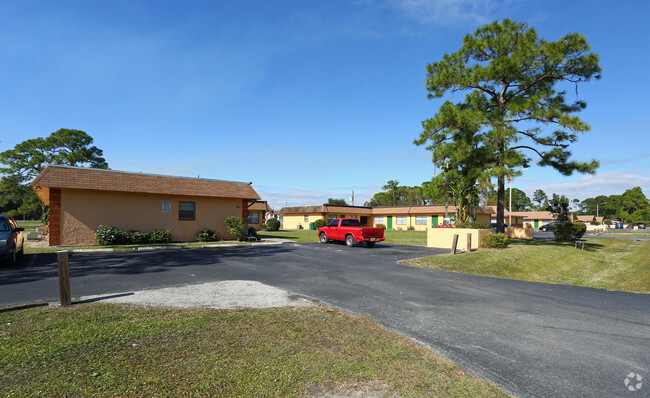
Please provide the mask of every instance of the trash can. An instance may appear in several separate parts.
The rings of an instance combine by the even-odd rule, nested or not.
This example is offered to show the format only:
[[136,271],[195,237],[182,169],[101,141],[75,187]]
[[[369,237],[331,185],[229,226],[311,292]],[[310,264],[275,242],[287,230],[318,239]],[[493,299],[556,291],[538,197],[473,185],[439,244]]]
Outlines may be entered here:
[[311,230],[315,230],[314,225],[314,223],[313,222],[309,224],[309,229]]

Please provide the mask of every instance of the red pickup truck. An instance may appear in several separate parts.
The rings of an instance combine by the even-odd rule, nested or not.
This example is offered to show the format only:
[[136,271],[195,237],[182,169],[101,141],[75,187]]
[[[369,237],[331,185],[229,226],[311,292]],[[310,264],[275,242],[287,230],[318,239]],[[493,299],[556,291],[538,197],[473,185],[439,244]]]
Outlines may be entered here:
[[327,226],[319,228],[318,233],[319,239],[321,243],[327,243],[331,240],[341,241],[345,241],[348,247],[353,247],[356,243],[365,242],[368,247],[374,247],[376,242],[385,240],[383,228],[367,227],[361,227],[359,220],[350,218],[333,219]]

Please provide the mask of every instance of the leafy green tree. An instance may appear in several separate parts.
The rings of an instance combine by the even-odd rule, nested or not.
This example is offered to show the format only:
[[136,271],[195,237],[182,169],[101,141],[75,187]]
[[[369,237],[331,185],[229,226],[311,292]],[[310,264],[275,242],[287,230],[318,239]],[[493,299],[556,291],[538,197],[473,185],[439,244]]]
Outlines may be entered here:
[[[448,93],[467,92],[463,103],[444,102],[435,116],[423,122],[424,130],[416,141],[417,145],[430,144],[426,147],[433,152],[433,162],[439,166],[468,146],[467,133],[473,133],[472,146],[475,153],[482,153],[481,162],[484,172],[497,179],[497,215],[498,231],[503,232],[506,178],[520,175],[519,169],[529,164],[531,155],[536,157],[539,166],[551,166],[564,175],[570,175],[574,172],[593,173],[599,164],[594,160],[584,163],[570,160],[569,145],[577,140],[577,133],[588,131],[590,127],[575,115],[586,106],[583,101],[567,104],[564,92],[555,89],[556,85],[564,83],[578,84],[599,77],[598,56],[592,52],[585,38],[578,33],[568,34],[556,41],[538,39],[536,31],[523,24],[506,19],[480,28],[472,35],[466,35],[459,52],[444,55],[442,60],[428,65],[426,85],[430,98],[439,98]],[[554,132],[546,132],[543,126],[556,126]]]
[[383,186],[384,192],[377,193],[368,201],[363,204],[366,206],[374,207],[397,206],[423,205],[430,203],[430,202],[422,186],[399,186],[399,182],[391,179],[387,184]]
[[29,139],[17,145],[12,149],[0,153],[0,163],[5,166],[0,168],[0,173],[5,175],[0,181],[0,207],[3,211],[13,214],[27,214],[32,218],[38,218],[43,210],[37,196],[27,184],[32,180],[49,164],[101,168],[109,168],[101,150],[94,146],[90,146],[93,141],[92,137],[80,130],[61,129],[44,138]]
[[392,196],[392,206],[396,206],[396,195],[398,194],[399,182],[400,181],[394,180],[389,180],[386,185],[382,186],[383,191],[389,191]]
[[[527,211],[532,208],[532,204],[531,200],[527,196],[525,192],[517,188],[512,188],[512,207],[511,211]],[[496,205],[497,201],[497,192],[493,190],[489,192],[489,197],[488,204],[492,205]],[[510,188],[508,188],[505,193],[505,197],[506,205],[509,206],[510,196]]]
[[626,221],[634,223],[645,221],[649,213],[649,203],[641,188],[642,187],[635,187],[625,191],[621,197],[621,203],[620,218]]
[[570,209],[569,204],[569,200],[566,196],[562,195],[561,196],[554,193],[552,197],[549,201],[546,210],[554,214],[556,219],[559,221],[569,221]]
[[548,199],[547,195],[545,194],[543,190],[539,189],[538,189],[534,192],[533,197],[533,201],[537,203],[536,208],[537,210],[541,210],[546,207],[546,206]]
[[345,200],[343,199],[328,198],[327,205],[348,206]]

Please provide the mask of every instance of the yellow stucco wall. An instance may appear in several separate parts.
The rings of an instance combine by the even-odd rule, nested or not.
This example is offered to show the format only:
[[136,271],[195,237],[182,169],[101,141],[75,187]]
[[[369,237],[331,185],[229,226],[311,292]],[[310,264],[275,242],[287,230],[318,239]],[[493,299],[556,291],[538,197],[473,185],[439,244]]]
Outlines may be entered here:
[[[309,229],[309,224],[319,219],[326,219],[319,213],[307,213],[299,215],[284,215],[283,220],[282,229],[298,229],[300,228],[305,229]],[[308,215],[308,221],[305,221],[304,215]]]
[[453,241],[453,235],[458,234],[459,236],[457,246],[457,250],[465,250],[467,247],[467,237],[468,233],[471,234],[471,249],[474,250],[478,248],[484,237],[490,233],[490,230],[484,229],[443,228],[427,228],[427,247],[446,248],[451,249]]
[[521,239],[525,239],[532,240],[533,238],[534,229],[532,228],[526,228],[513,227],[509,228],[506,228],[505,234],[506,233],[507,238]]
[[[182,196],[82,190],[67,190],[62,190],[61,205],[62,209],[61,232],[61,245],[95,244],[94,233],[100,225],[112,225],[125,232],[132,229],[148,232],[157,229],[170,229],[173,241],[195,241],[197,232],[205,228],[211,229],[225,238],[230,238],[225,226],[225,218],[229,216],[242,217],[242,199]],[[179,201],[195,202],[196,220],[178,220],[178,205]],[[172,204],[170,213],[162,213],[162,201],[170,201]]]

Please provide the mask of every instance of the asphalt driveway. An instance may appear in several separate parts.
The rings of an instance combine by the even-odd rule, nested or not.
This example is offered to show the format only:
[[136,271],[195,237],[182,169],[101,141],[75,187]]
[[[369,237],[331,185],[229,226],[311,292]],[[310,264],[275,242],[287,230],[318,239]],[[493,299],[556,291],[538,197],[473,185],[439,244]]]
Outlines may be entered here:
[[[318,300],[325,304],[370,316],[387,328],[409,336],[453,360],[477,376],[485,378],[518,396],[585,396],[650,396],[650,381],[646,381],[650,365],[650,295],[615,292],[595,289],[514,281],[408,267],[397,264],[397,260],[424,256],[442,252],[422,247],[379,245],[373,249],[362,247],[349,248],[339,244],[289,244],[277,246],[242,247],[146,252],[71,254],[72,293],[74,297],[225,280],[254,280]],[[0,306],[37,301],[56,301],[58,297],[55,255],[27,255],[17,268],[0,267]],[[627,390],[624,381],[630,373],[639,374],[644,380],[640,390],[633,393]]]

